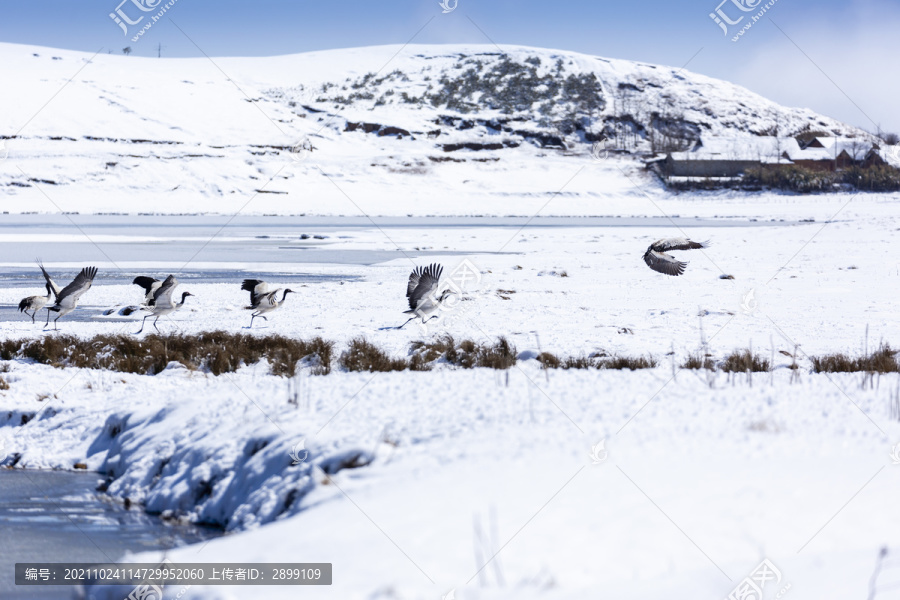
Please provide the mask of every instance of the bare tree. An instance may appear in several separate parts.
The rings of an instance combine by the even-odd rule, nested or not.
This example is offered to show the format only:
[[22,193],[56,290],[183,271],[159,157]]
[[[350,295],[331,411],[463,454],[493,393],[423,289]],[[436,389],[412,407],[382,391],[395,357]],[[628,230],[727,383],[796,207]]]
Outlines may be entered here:
[[878,136],[888,145],[897,145],[900,141],[900,137],[898,134],[891,132],[883,132]]
[[122,49],[122,53],[125,55],[129,55],[132,51],[131,47],[130,46]]

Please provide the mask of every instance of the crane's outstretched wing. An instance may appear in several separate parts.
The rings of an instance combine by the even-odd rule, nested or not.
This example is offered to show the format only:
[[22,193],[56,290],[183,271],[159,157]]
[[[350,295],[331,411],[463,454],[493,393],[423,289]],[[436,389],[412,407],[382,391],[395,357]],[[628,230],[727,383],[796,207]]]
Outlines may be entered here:
[[427,267],[418,267],[411,272],[407,288],[407,296],[411,310],[415,310],[423,299],[437,289],[442,272],[443,267],[435,262]]
[[709,246],[709,242],[695,242],[686,238],[669,238],[659,240],[650,246],[652,251],[663,252],[674,250],[682,250],[701,249]]
[[174,275],[169,275],[163,282],[161,286],[156,291],[152,299],[148,302],[148,306],[165,307],[172,307],[172,302],[171,297],[178,282]]
[[97,271],[97,267],[85,267],[71,283],[56,294],[57,300],[56,305],[68,308],[74,308],[78,300],[91,286]]
[[154,284],[158,283],[159,280],[151,277],[143,276],[139,276],[134,279],[132,283],[141,287],[145,290],[145,295],[149,295],[153,289]]
[[643,258],[648,267],[655,271],[672,276],[677,276],[682,275],[688,263],[680,262],[670,255],[650,249],[644,254]]
[[251,308],[256,308],[259,304],[261,298],[268,290],[268,285],[264,280],[244,279],[241,289],[250,293],[251,299]]
[[257,298],[258,302],[257,307],[262,308],[269,308],[273,307],[277,305],[277,292],[282,290],[278,289],[273,291],[260,294]]
[[61,289],[52,279],[45,269],[40,259],[38,259],[37,262],[48,285],[53,292],[54,296],[58,297]]

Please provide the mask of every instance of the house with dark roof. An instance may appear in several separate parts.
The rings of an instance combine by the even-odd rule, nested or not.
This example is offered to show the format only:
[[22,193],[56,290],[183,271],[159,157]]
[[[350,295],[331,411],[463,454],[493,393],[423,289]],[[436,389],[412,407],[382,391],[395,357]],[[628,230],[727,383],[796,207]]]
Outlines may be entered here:
[[784,154],[799,151],[799,145],[794,138],[779,138],[771,136],[760,136],[752,138],[720,138],[705,141],[689,150],[680,152],[668,152],[662,164],[663,173],[668,177],[733,178],[741,176],[749,169],[765,165],[778,167],[793,164]]

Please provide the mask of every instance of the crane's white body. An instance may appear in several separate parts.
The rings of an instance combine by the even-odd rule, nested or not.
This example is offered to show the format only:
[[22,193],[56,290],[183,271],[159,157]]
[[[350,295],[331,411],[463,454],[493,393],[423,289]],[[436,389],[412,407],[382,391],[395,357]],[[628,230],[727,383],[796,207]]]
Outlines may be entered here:
[[140,334],[143,330],[147,318],[156,317],[153,323],[155,329],[159,332],[157,324],[159,318],[172,313],[183,306],[187,297],[193,295],[188,292],[183,292],[181,302],[174,302],[172,298],[175,287],[179,284],[174,275],[169,275],[164,282],[155,289],[152,298],[149,299],[146,306],[142,306],[140,309],[150,313],[143,318],[141,329],[136,333]]
[[[275,310],[283,305],[288,293],[293,293],[293,290],[279,288],[269,292],[268,285],[265,281],[246,279],[242,285],[242,290],[250,292],[251,298],[250,306],[244,307],[248,310],[254,310],[251,316],[251,320],[249,328],[251,328],[255,318],[260,317],[267,321],[267,319],[264,315]],[[277,297],[279,292],[283,292],[280,302]]]
[[429,319],[439,312],[443,303],[444,296],[439,297],[429,294],[417,303],[416,308],[404,311],[404,314],[414,314],[422,318],[423,322]]

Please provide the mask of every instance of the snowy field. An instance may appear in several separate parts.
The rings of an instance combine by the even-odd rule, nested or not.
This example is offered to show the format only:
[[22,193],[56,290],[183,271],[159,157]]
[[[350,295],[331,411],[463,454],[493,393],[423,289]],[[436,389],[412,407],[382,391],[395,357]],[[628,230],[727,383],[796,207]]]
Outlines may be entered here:
[[[715,353],[751,346],[767,354],[799,345],[806,354],[862,349],[867,326],[870,344],[900,339],[894,301],[900,289],[900,259],[892,258],[896,230],[894,200],[889,196],[850,195],[795,199],[783,196],[783,204],[743,203],[730,219],[708,219],[730,208],[698,199],[673,201],[663,209],[671,215],[708,217],[702,221],[682,220],[676,228],[666,218],[624,221],[625,226],[579,227],[576,219],[564,227],[518,226],[439,226],[330,229],[319,239],[300,240],[300,235],[318,235],[315,229],[280,230],[282,239],[258,239],[242,230],[230,237],[227,228],[210,241],[218,226],[182,239],[159,227],[143,256],[133,250],[141,240],[124,236],[116,243],[69,225],[67,235],[34,233],[37,242],[28,251],[40,251],[46,267],[61,280],[88,264],[100,267],[97,283],[82,299],[82,308],[60,320],[60,330],[82,336],[138,330],[140,316],[120,317],[115,309],[139,303],[142,290],[129,282],[138,273],[163,279],[169,273],[184,273],[181,289],[194,293],[182,310],[160,320],[161,331],[195,332],[216,329],[239,331],[249,323],[248,294],[240,290],[241,279],[264,273],[274,287],[294,287],[296,292],[258,331],[302,337],[320,336],[342,344],[359,334],[395,353],[405,353],[408,343],[424,334],[412,324],[400,332],[381,330],[404,322],[406,279],[415,264],[443,263],[446,276],[465,259],[477,268],[481,281],[470,283],[457,312],[448,313],[448,325],[431,329],[429,335],[446,331],[458,338],[484,339],[507,335],[521,351],[544,349],[563,356],[602,350],[662,357],[673,349],[679,356],[699,346],[701,325]],[[0,290],[0,334],[8,338],[42,336],[44,331],[14,309],[23,296],[40,293],[43,280],[30,259],[0,264],[0,270],[15,275],[15,286]],[[677,253],[690,263],[684,276],[672,279],[648,269],[640,257],[654,239],[683,235],[712,243],[707,250]],[[169,249],[165,261],[150,260],[154,246]],[[335,262],[320,262],[319,252]],[[261,262],[266,255],[275,256],[274,262]]]
[[[900,550],[895,514],[900,469],[889,456],[900,439],[900,423],[891,408],[900,388],[896,374],[863,385],[861,375],[811,375],[807,355],[838,351],[854,354],[900,337],[896,314],[900,267],[894,256],[896,200],[884,195],[806,197],[776,196],[710,203],[701,196],[671,198],[658,208],[649,202],[627,214],[652,216],[654,211],[707,220],[673,226],[640,220],[617,226],[483,226],[336,227],[310,252],[331,251],[337,262],[239,262],[217,252],[188,265],[194,246],[165,262],[114,259],[134,239],[94,239],[101,275],[76,312],[60,321],[60,331],[80,336],[137,331],[140,317],[102,313],[140,301],[140,289],[126,282],[134,274],[189,273],[182,288],[196,294],[181,311],[159,321],[163,332],[249,331],[241,278],[267,272],[271,283],[298,291],[255,332],[335,340],[338,352],[358,334],[400,357],[412,342],[446,333],[483,342],[504,335],[516,344],[520,360],[509,372],[442,368],[427,372],[301,374],[292,380],[273,376],[262,363],[219,377],[174,366],[153,377],[11,362],[0,397],[0,437],[17,468],[64,468],[83,462],[109,483],[108,493],[154,511],[224,526],[227,536],[167,554],[173,562],[333,562],[334,585],[308,588],[172,587],[167,593],[185,598],[295,598],[435,599],[546,598],[724,598],[766,558],[779,568],[780,580],[767,582],[765,598],[866,598],[881,547]],[[382,329],[403,322],[405,281],[413,264],[441,261],[447,273],[465,258],[481,274],[450,319],[424,332],[411,324],[401,331]],[[745,346],[775,359],[775,373],[732,377],[672,371],[701,343],[701,328],[716,359]],[[29,260],[0,263],[16,284],[0,291],[0,335],[7,339],[51,336],[13,310],[21,297],[41,290]],[[647,371],[541,371],[534,357],[540,349],[563,356],[600,352],[655,356],[661,365]],[[640,258],[650,241],[683,233],[712,246],[678,256],[691,262],[684,276],[672,279],[649,270]],[[33,232],[49,271],[71,273],[81,265],[57,250],[85,252],[73,227],[68,238]],[[875,582],[887,599],[900,571],[890,554]],[[270,243],[224,230],[222,245]],[[788,356],[799,345],[800,379],[792,382]],[[290,453],[301,441],[309,454],[294,466]],[[367,261],[367,252],[393,253],[394,259]],[[117,598],[118,590],[92,590],[94,598]],[[142,241],[174,235],[156,230]],[[159,553],[129,559],[160,560]]]

